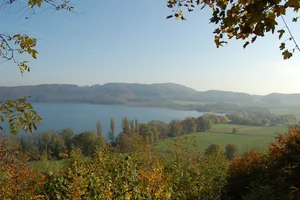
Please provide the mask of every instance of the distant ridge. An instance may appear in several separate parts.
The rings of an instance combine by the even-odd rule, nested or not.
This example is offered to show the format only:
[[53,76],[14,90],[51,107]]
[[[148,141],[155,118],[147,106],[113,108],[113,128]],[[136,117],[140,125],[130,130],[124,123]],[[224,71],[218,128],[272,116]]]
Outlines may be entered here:
[[246,103],[260,102],[277,103],[285,99],[296,101],[300,101],[300,94],[285,94],[273,93],[265,96],[259,95],[251,95],[246,93],[216,90],[210,90],[203,92],[181,85],[172,83],[156,83],[152,84],[130,83],[107,83],[103,85],[81,86],[69,84],[46,84],[26,86],[20,86],[8,87],[0,86],[0,100],[14,99],[26,96],[31,96],[31,101],[48,102],[79,102],[101,104],[125,104],[134,105],[155,103],[156,104],[173,101],[194,102],[221,102]]

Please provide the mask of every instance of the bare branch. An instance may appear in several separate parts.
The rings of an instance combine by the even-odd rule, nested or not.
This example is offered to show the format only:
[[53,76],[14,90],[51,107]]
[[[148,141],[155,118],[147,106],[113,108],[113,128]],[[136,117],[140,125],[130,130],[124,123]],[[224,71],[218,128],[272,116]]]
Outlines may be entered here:
[[281,17],[285,25],[285,26],[287,29],[291,38],[295,45],[295,50],[296,48],[299,52],[300,50],[299,45],[297,43],[293,35],[292,34],[292,33],[285,20],[283,16],[281,14]]
[[[0,54],[3,59],[9,60],[13,60],[15,63],[14,53],[14,49],[10,46],[9,41],[13,40],[13,38],[5,34],[0,34]],[[3,52],[4,51],[6,52]],[[8,55],[9,54],[11,55]]]

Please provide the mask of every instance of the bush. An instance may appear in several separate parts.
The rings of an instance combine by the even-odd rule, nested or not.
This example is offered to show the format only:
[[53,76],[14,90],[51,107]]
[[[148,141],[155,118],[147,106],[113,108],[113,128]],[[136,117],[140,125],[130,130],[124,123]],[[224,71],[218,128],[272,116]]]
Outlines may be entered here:
[[232,144],[228,144],[228,146],[227,144],[225,148],[226,154],[226,156],[228,160],[232,160],[238,156],[238,150],[237,146]]
[[35,146],[30,146],[27,152],[27,154],[29,158],[30,161],[36,161],[41,159],[41,156],[39,151],[37,147]]
[[195,145],[196,141],[192,138],[192,139],[186,137],[182,140],[178,139],[173,142],[170,146],[170,150],[168,154],[164,156],[164,165],[165,173],[167,173],[170,178],[169,184],[172,185],[172,199],[220,199],[222,189],[226,184],[227,169],[228,165],[224,154],[214,153],[212,152],[208,155],[202,155],[197,152],[197,146]]
[[137,153],[128,154],[105,151],[105,152],[96,153],[91,160],[86,161],[78,160],[80,156],[76,153],[72,159],[75,158],[67,171],[63,174],[58,176],[53,174],[49,174],[46,179],[47,181],[44,187],[44,191],[50,199],[72,199],[76,198],[85,199],[170,199],[170,194],[169,190],[168,178],[163,175],[163,168],[158,158],[151,154]]
[[217,153],[217,154],[221,152],[221,149],[219,145],[217,144],[212,144],[205,150],[205,154],[208,155],[214,154]]
[[215,199],[220,199],[222,189],[226,183],[227,163],[225,156],[222,154],[212,154],[208,156],[200,155],[193,151],[189,146],[190,142],[176,140],[171,151],[162,157],[154,151],[150,151],[150,146],[144,146],[145,151],[126,153],[108,150],[96,153],[91,159],[83,162],[79,157],[77,152],[72,154],[73,163],[62,175],[55,175],[51,174],[47,175],[43,191],[51,199],[70,199],[74,198],[87,199]]
[[228,182],[225,196],[229,199],[241,199],[243,198],[248,200],[253,199],[300,199],[300,182],[299,178],[300,174],[300,127],[290,127],[288,134],[282,134],[277,137],[275,141],[270,144],[267,152],[258,152],[252,151],[239,158],[234,159],[229,169]]
[[38,199],[44,196],[37,196],[37,191],[39,187],[42,183],[41,180],[43,179],[38,179],[35,172],[29,168],[26,155],[18,153],[18,146],[15,145],[13,146],[8,145],[8,139],[1,136],[0,139],[0,195],[0,199]]

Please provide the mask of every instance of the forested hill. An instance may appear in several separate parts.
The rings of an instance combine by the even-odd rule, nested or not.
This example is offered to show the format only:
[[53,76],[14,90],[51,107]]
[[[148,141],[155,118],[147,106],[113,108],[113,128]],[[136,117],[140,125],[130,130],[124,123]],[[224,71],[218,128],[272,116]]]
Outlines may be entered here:
[[291,97],[287,99],[300,99],[300,94],[291,96],[282,94],[273,94],[265,96],[253,95],[245,93],[240,93],[225,91],[211,90],[204,92],[200,92],[185,86],[171,83],[151,84],[140,84],[118,83],[109,83],[102,85],[84,86],[84,87],[75,85],[61,84],[48,84],[32,86],[0,87],[0,100],[14,99],[26,96],[30,96],[30,101],[49,102],[80,102],[100,104],[114,104],[137,105],[151,105],[175,102],[225,102],[246,103],[250,103],[264,101],[277,102],[284,98]]

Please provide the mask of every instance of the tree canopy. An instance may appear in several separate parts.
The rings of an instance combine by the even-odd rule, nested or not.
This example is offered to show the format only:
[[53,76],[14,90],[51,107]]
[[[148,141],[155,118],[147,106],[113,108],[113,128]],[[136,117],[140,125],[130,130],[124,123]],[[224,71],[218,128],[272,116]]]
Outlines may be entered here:
[[[292,22],[295,23],[298,21],[299,15],[297,15],[300,7],[300,0],[221,0],[168,0],[168,7],[173,9],[173,14],[168,16],[167,19],[174,17],[177,19],[187,20],[184,16],[184,10],[190,12],[194,10],[197,6],[201,6],[201,10],[208,6],[212,11],[212,15],[208,22],[218,25],[214,32],[214,40],[217,47],[223,46],[224,43],[227,43],[226,38],[229,39],[236,38],[234,39],[246,41],[243,46],[245,49],[250,43],[254,43],[258,37],[264,37],[266,33],[270,32],[273,34],[277,33],[280,41],[279,49],[282,51],[283,59],[290,59],[295,51],[296,50],[300,51],[300,49],[285,19],[286,14],[291,10]],[[278,26],[279,24],[279,20],[281,20],[285,26],[284,28]],[[287,46],[286,42],[288,39],[293,43]]]

